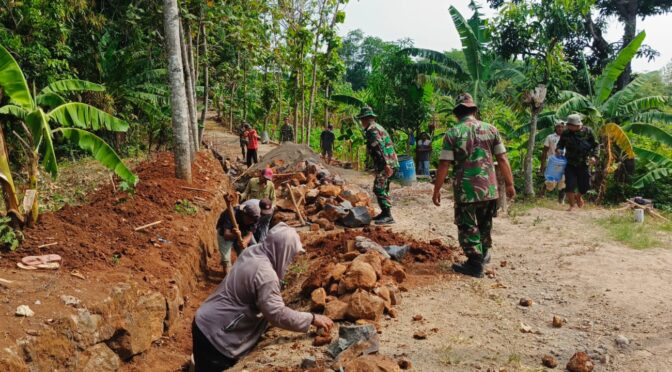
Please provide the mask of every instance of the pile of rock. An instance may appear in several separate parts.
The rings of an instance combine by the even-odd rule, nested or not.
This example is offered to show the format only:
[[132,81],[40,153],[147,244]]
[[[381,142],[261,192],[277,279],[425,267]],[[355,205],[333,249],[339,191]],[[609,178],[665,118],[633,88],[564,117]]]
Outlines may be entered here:
[[355,185],[347,185],[341,176],[332,173],[323,163],[312,159],[304,160],[291,164],[287,164],[277,158],[267,165],[274,170],[274,182],[276,189],[276,204],[277,210],[274,216],[274,222],[284,222],[292,226],[311,225],[311,229],[315,231],[321,229],[328,231],[334,229],[334,222],[347,227],[361,227],[369,224],[373,213],[369,195],[362,189]]
[[391,258],[386,249],[367,238],[362,236],[353,241],[347,241],[347,252],[339,256],[338,262],[329,262],[322,265],[311,273],[302,286],[302,294],[311,299],[311,311],[323,311],[325,315],[334,320],[348,320],[359,323],[378,322],[385,313],[394,318],[397,314],[393,306],[400,302],[399,286],[406,278],[406,273],[403,266]]

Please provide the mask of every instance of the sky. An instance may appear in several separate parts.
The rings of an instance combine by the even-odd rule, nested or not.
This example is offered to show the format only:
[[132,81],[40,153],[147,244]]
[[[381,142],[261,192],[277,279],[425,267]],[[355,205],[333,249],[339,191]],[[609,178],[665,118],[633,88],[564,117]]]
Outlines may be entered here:
[[[469,0],[351,0],[346,6],[346,22],[340,26],[339,34],[345,36],[349,31],[360,29],[367,35],[375,36],[387,41],[394,41],[405,38],[413,39],[416,47],[444,51],[460,47],[459,37],[453,25],[448,9],[451,4],[467,17],[473,14],[468,7]],[[661,54],[650,63],[644,58],[633,60],[633,69],[637,72],[656,71],[672,61],[672,43],[668,40],[669,24],[672,20],[672,13],[638,20],[638,31],[644,30],[648,33],[644,43],[650,45]],[[619,41],[622,35],[622,26],[614,18],[610,22],[606,37],[609,42]],[[487,17],[494,17],[497,13],[486,6],[486,1],[482,0],[483,10]]]

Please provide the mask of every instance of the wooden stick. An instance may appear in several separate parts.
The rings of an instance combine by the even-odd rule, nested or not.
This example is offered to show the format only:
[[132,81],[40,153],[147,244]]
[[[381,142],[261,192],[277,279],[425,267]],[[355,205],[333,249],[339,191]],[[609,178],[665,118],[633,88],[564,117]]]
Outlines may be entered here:
[[229,194],[228,196],[224,198],[226,203],[228,215],[231,222],[236,231],[237,231],[236,236],[240,248],[244,247],[242,236],[240,231],[239,226],[235,217],[235,214],[232,203],[232,196]]
[[213,191],[205,189],[181,186],[182,189],[193,191],[199,191],[204,192],[213,193]]
[[38,248],[43,248],[56,245],[60,243],[56,242],[52,242],[54,243],[42,244],[44,245],[39,245]]
[[116,186],[114,180],[113,175],[112,173],[108,174],[110,175],[110,180],[113,188],[113,192],[116,193]]
[[0,283],[5,284],[12,284],[13,282],[13,281],[1,278],[0,279]]
[[292,203],[296,209],[297,213],[298,216],[302,226],[305,226],[306,224],[301,212],[297,203],[294,195],[292,186],[288,184],[287,186],[288,188]]
[[141,226],[135,228],[134,231],[138,231],[143,230],[150,227],[157,225],[163,222],[164,221],[160,220]]
[[252,168],[253,167],[249,167],[242,173],[237,177],[234,179],[233,179],[232,183],[235,183],[241,178],[249,172]]

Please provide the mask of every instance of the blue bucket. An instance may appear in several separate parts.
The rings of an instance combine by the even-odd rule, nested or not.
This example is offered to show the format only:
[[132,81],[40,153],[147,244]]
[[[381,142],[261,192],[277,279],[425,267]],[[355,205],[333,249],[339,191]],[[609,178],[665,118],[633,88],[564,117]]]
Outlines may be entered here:
[[403,186],[409,186],[413,184],[416,180],[416,174],[414,161],[412,157],[407,155],[400,155],[398,159],[400,166],[399,170],[397,173],[396,177]]
[[546,181],[558,182],[563,178],[565,168],[567,164],[567,160],[563,157],[559,157],[555,155],[550,157],[544,174]]

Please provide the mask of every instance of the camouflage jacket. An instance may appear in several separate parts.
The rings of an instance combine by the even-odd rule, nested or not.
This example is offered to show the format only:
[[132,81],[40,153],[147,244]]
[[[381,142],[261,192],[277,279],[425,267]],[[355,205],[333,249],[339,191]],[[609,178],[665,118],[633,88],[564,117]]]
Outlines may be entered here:
[[294,141],[294,130],[292,126],[286,124],[281,127],[281,137],[280,142],[285,142],[290,141],[290,142]]
[[440,159],[450,161],[453,165],[453,184],[455,203],[471,203],[483,201],[494,200],[498,198],[497,181],[494,156],[506,152],[499,133],[495,127],[487,123],[481,122],[472,117],[467,117],[455,126],[447,131],[445,135]]
[[569,130],[565,130],[560,137],[556,147],[557,150],[564,150],[568,164],[576,166],[587,164],[587,160],[589,156],[597,156],[599,146],[591,129],[587,127],[583,126],[579,131],[573,132]]
[[366,138],[367,150],[373,162],[375,170],[379,172],[383,170],[387,164],[394,169],[398,168],[399,165],[393,142],[387,131],[378,123],[372,123],[366,130],[365,136]]

